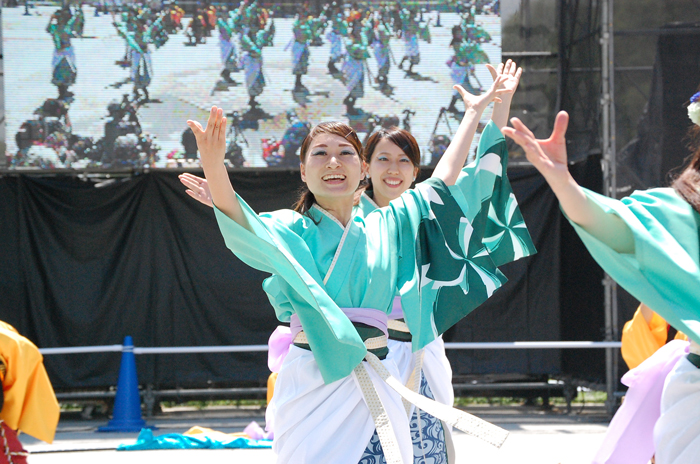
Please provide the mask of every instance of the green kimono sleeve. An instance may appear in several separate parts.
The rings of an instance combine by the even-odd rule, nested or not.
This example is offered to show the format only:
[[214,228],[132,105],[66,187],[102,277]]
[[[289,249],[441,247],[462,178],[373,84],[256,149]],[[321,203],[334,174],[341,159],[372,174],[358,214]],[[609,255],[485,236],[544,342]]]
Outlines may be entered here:
[[253,268],[276,275],[295,291],[286,293],[291,302],[282,310],[293,308],[305,330],[310,346],[325,382],[330,383],[348,376],[365,357],[366,347],[351,322],[324,290],[311,255],[302,239],[289,227],[289,223],[302,217],[291,211],[281,211],[260,217],[239,197],[240,204],[252,230],[242,227],[215,207],[215,214],[227,247],[242,261]]
[[412,336],[412,347],[415,352],[424,347],[480,305],[508,280],[499,271],[482,242],[488,218],[486,214],[471,214],[479,210],[480,204],[468,210],[461,190],[447,187],[441,179],[431,178],[405,193],[398,199],[391,202],[390,209],[397,223],[399,259],[397,284],[400,294],[405,319]]
[[488,220],[484,241],[494,262],[499,266],[535,254],[536,250],[522,215],[507,175],[508,153],[506,142],[504,137],[495,123],[491,120],[482,132],[477,151],[478,158],[494,154],[501,158],[500,167],[501,171],[495,178],[488,211]]
[[670,324],[696,342],[700,343],[700,256],[700,246],[698,236],[700,221],[700,215],[672,189],[666,188],[637,192],[621,200],[615,200],[584,189],[588,198],[602,208],[606,213],[618,215],[628,226],[633,236],[635,249],[633,254],[618,253],[605,243],[592,235],[575,223],[571,223],[594,258],[605,271],[628,292],[662,316]]

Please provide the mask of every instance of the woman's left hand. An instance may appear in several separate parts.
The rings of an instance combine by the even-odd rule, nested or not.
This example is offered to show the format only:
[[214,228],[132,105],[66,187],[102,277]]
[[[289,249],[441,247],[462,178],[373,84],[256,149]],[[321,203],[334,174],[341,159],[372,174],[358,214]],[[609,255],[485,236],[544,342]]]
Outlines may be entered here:
[[523,71],[522,68],[518,67],[515,62],[509,59],[505,64],[501,62],[498,66],[498,69],[494,68],[491,64],[486,64],[486,67],[492,75],[493,80],[496,80],[499,75],[503,75],[507,78],[503,82],[501,88],[506,89],[510,95],[514,94],[517,89]]
[[499,96],[509,93],[513,92],[502,85],[511,78],[505,74],[501,74],[497,76],[492,85],[488,90],[480,95],[474,95],[468,92],[460,85],[454,85],[453,88],[459,92],[463,100],[465,108],[465,111],[472,110],[477,112],[480,114],[483,112],[490,102],[501,102]]

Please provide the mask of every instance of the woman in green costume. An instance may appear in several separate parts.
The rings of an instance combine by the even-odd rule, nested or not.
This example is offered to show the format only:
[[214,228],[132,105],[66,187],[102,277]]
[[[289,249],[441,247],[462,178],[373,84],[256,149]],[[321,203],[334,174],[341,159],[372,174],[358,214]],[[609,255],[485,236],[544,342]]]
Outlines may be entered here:
[[359,155],[362,146],[353,130],[343,123],[324,123],[314,128],[302,147],[301,174],[309,189],[295,211],[285,210],[257,215],[235,194],[223,163],[226,121],[221,110],[213,107],[206,129],[196,122],[188,121],[196,136],[219,224],[228,247],[245,263],[276,276],[264,283],[265,292],[289,303],[275,308],[279,320],[291,322],[295,342],[281,369],[275,399],[275,449],[280,462],[324,462],[357,463],[376,429],[377,445],[365,462],[413,462],[407,418],[410,402],[450,424],[499,445],[504,440],[503,432],[470,416],[421,397],[402,386],[393,363],[377,359],[386,355],[386,314],[391,311],[393,294],[385,288],[399,288],[404,304],[404,315],[418,351],[488,298],[505,280],[490,256],[486,240],[492,201],[510,198],[507,183],[502,182],[506,159],[492,152],[461,170],[453,166],[462,166],[481,113],[492,98],[506,90],[495,90],[501,83],[500,77],[489,92],[477,98],[465,93],[465,105],[470,108],[445,156],[447,161],[437,167],[432,178],[405,193],[389,206],[362,217],[353,214],[353,197],[364,172]]
[[657,464],[698,462],[700,454],[700,324],[700,213],[700,128],[694,127],[695,152],[688,166],[669,188],[659,188],[636,192],[620,201],[597,194],[579,186],[568,171],[565,135],[569,116],[563,111],[557,115],[552,134],[548,139],[540,140],[517,118],[511,119],[513,127],[502,130],[525,150],[527,157],[545,178],[558,198],[563,211],[595,259],[607,273],[636,298],[657,312],[674,327],[688,335],[690,342],[690,353],[680,359],[666,379],[662,394],[660,416],[653,431]]

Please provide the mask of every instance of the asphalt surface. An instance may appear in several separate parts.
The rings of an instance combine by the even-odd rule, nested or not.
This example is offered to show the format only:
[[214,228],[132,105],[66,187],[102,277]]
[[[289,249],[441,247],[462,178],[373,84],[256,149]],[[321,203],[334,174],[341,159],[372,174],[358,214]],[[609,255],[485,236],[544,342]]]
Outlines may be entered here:
[[[469,407],[468,411],[507,429],[511,434],[502,449],[498,450],[458,431],[454,435],[458,463],[521,464],[589,464],[601,443],[609,421],[602,405],[586,406],[570,414],[556,410],[546,411],[536,407],[519,406],[515,407],[489,406]],[[116,451],[118,444],[135,444],[137,433],[101,433],[96,431],[98,427],[106,424],[107,418],[83,420],[76,415],[63,414],[54,443],[49,445],[24,435],[20,438],[30,453],[29,462],[33,464],[94,463],[108,464],[125,463],[133,464],[206,462],[211,463],[241,463],[270,464],[275,462],[275,454],[269,449],[242,450]],[[240,432],[253,420],[264,425],[264,410],[257,408],[218,407],[200,410],[189,408],[175,408],[166,410],[146,422],[157,427],[156,435],[163,433],[181,433],[196,425],[226,432]]]

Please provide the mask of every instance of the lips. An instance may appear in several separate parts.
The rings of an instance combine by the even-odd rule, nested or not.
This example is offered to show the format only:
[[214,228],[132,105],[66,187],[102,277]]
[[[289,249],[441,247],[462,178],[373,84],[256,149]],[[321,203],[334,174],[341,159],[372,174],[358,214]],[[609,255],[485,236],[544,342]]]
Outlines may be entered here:
[[328,174],[324,176],[323,175],[322,180],[325,182],[329,184],[339,184],[345,181],[346,177],[345,175],[341,174]]
[[388,187],[393,188],[399,187],[403,182],[401,179],[395,178],[386,178],[382,180]]

